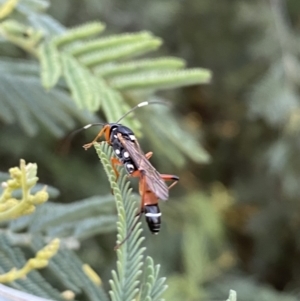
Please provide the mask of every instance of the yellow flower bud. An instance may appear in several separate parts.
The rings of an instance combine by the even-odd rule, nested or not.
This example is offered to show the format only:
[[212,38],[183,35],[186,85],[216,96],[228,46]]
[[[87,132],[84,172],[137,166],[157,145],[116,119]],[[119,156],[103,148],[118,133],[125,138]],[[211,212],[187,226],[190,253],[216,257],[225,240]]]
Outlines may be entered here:
[[21,214],[22,215],[28,215],[34,212],[35,212],[36,209],[35,206],[31,205],[32,206],[28,206]]
[[61,296],[66,300],[74,300],[75,297],[75,293],[74,292],[70,290],[67,290],[63,292],[62,291]]
[[48,260],[45,260],[34,258],[30,259],[27,262],[28,267],[30,267],[30,269],[38,269],[46,267],[48,264]]
[[19,203],[20,202],[16,199],[12,198],[10,199],[8,199],[5,203],[1,204],[0,205],[0,212],[3,212],[13,207]]
[[9,188],[15,188],[13,189],[18,188],[20,187],[20,181],[19,181],[15,179],[10,179],[6,182]]
[[82,268],[84,272],[90,279],[91,280],[97,285],[100,286],[102,283],[101,278],[99,276],[88,264],[84,264],[82,267]]
[[42,191],[37,192],[34,196],[32,202],[36,205],[41,204],[47,201],[49,197],[49,195],[47,191],[42,190]]
[[19,200],[18,200],[14,198],[10,198],[12,199],[8,199],[5,203],[4,205],[6,205],[7,210],[19,204]]
[[12,167],[14,168],[10,168],[9,171],[10,174],[12,178],[20,179],[22,174],[20,169],[17,167]]
[[48,259],[54,256],[57,252],[59,248],[60,244],[60,240],[57,238],[55,239],[54,239],[47,245],[44,248],[37,252],[36,257],[37,258],[44,259]]

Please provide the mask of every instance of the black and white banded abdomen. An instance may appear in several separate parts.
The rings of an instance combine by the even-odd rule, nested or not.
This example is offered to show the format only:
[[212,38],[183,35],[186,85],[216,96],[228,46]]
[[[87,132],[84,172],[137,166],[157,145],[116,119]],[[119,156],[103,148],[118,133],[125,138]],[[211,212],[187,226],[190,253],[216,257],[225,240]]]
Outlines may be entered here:
[[146,219],[146,221],[150,230],[152,233],[153,234],[158,234],[160,230],[161,222],[161,213],[159,208],[157,204],[155,205],[145,205],[144,210],[143,209]]

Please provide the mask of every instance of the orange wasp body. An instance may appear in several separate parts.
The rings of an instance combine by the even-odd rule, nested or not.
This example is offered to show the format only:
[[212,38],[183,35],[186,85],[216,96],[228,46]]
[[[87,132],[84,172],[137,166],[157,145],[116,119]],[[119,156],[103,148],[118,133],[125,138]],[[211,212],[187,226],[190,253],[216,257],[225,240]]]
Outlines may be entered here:
[[[169,197],[169,189],[175,185],[178,181],[179,177],[174,175],[160,174],[153,166],[149,160],[152,155],[152,151],[146,154],[142,151],[138,142],[132,130],[118,122],[135,109],[149,104],[156,103],[165,104],[161,102],[144,102],[139,104],[124,115],[115,123],[110,123],[104,124],[102,129],[91,143],[86,144],[83,146],[86,150],[92,146],[98,139],[104,135],[106,142],[111,145],[117,158],[110,159],[117,178],[119,175],[115,165],[123,165],[130,177],[139,177],[139,192],[141,196],[141,201],[140,210],[138,214],[139,217],[134,225],[131,229],[126,237],[116,248],[122,245],[125,240],[127,239],[144,212],[147,223],[151,232],[156,234],[160,231],[161,217],[161,213],[159,209],[158,202],[160,200],[166,201]],[[168,187],[165,182],[166,181],[173,180],[174,182]],[[89,124],[82,129],[86,129],[94,125],[100,125],[98,124]]]
[[[149,187],[147,183],[142,176],[140,177],[139,188],[139,192],[141,196],[141,201],[139,215],[145,214],[146,221],[150,230],[152,234],[158,234],[160,230],[161,222],[161,213],[158,205],[159,199],[153,191]],[[180,178],[174,175],[170,175],[160,174],[162,180],[166,181],[171,180],[175,181],[167,188],[169,189],[173,187],[178,181]]]
[[[136,226],[140,220],[142,214],[145,214],[146,221],[150,230],[152,234],[158,234],[160,230],[161,224],[161,213],[158,205],[159,199],[153,191],[149,188],[147,183],[141,173],[138,171],[133,175],[136,177],[140,176],[139,187],[139,193],[141,196],[141,200],[139,212],[137,214],[138,218],[134,224],[129,231],[127,235],[120,243],[115,246],[115,249],[118,249],[129,237],[131,233]],[[160,174],[161,179],[165,181],[171,181],[169,180],[175,181],[167,188],[170,189],[179,181],[179,177],[174,175],[170,175]],[[152,152],[146,154],[147,160],[152,156]]]
[[[155,103],[163,103],[161,102],[144,102],[139,104],[128,112],[115,123],[104,124],[104,126],[92,142],[83,146],[86,150],[92,146],[101,136],[105,135],[105,141],[113,147],[117,160],[112,159],[112,164],[115,172],[118,178],[118,174],[115,165],[124,165],[125,169],[130,176],[143,178],[146,182],[148,187],[157,197],[159,199],[166,201],[169,196],[169,191],[168,187],[158,171],[153,166],[148,159],[151,157],[152,153],[144,154],[132,130],[118,122],[135,109],[147,105]],[[86,129],[97,124],[91,124],[84,127]],[[176,177],[176,182],[180,178]]]

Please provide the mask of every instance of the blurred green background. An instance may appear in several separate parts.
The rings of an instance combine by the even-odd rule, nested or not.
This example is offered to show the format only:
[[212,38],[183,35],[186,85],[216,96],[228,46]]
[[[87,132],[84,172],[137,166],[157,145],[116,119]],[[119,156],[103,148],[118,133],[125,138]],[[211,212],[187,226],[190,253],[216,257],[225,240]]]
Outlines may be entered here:
[[[161,173],[178,174],[181,182],[170,192],[170,200],[160,206],[163,213],[162,231],[158,236],[151,236],[144,222],[147,252],[161,265],[162,275],[167,276],[169,288],[165,294],[166,300],[223,300],[231,288],[237,291],[239,300],[300,300],[300,162],[299,158],[300,144],[299,134],[300,114],[300,0],[255,0],[251,1],[231,0],[216,1],[192,0],[181,1],[147,0],[142,1],[132,0],[52,0],[48,13],[68,28],[92,20],[99,20],[107,24],[106,33],[120,33],[147,30],[162,38],[164,43],[157,55],[177,56],[187,61],[188,67],[203,67],[213,71],[213,79],[210,85],[195,86],[158,93],[158,97],[169,100],[173,103],[172,114],[177,124],[191,134],[203,147],[211,157],[209,162],[201,164],[192,160],[195,149],[189,148],[190,155],[181,162],[176,162],[176,152],[157,135],[157,146],[146,137],[151,130],[147,119],[147,107],[135,112],[135,116],[143,116],[141,131],[144,135],[141,141],[144,151],[154,151],[153,163]],[[38,163],[40,182],[56,187],[61,193],[56,202],[68,203],[97,194],[108,194],[110,190],[101,166],[94,151],[84,152],[81,146],[91,140],[95,132],[91,131],[78,135],[64,154],[59,149],[67,132],[58,139],[43,128],[34,136],[25,135],[16,124],[8,125],[3,122],[0,126],[0,167],[2,171],[18,164],[19,158]],[[114,266],[115,254],[112,250],[115,239],[115,232],[84,240],[78,254],[96,270],[107,288],[111,270]],[[27,58],[27,54],[21,51],[11,52],[2,47],[0,55]],[[185,146],[185,135],[180,135],[179,143]],[[83,123],[78,122],[73,128],[80,127]],[[160,148],[165,148],[165,152],[161,155]]]

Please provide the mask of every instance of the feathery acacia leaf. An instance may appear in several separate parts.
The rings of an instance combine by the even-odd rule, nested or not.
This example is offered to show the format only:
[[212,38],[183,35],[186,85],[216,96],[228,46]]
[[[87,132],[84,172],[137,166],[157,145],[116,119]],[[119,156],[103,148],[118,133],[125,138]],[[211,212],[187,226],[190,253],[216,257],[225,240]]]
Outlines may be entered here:
[[118,77],[110,81],[111,86],[116,89],[120,90],[143,89],[159,90],[164,89],[171,89],[191,85],[207,83],[211,80],[211,72],[206,69],[192,69],[190,70],[178,70],[174,72],[169,72],[165,73],[163,72],[151,73],[143,75]]
[[[37,133],[38,129],[37,124],[32,122],[31,114],[29,110],[30,106],[27,107],[22,97],[25,95],[23,88],[21,93],[19,84],[23,84],[19,81],[17,84],[17,80],[12,78],[8,76],[2,75],[1,77],[0,90],[2,95],[2,99],[5,99],[7,103],[9,108],[14,112],[17,117],[18,122],[19,122],[23,129],[29,136],[33,136]],[[13,93],[14,97],[10,97]]]
[[28,16],[28,20],[33,27],[43,32],[44,36],[47,37],[53,36],[64,33],[66,29],[65,28],[65,27],[52,17],[50,15],[42,14],[29,14]]
[[[139,278],[141,274],[142,261],[145,248],[140,246],[143,240],[140,236],[142,230],[139,223],[132,228],[136,220],[135,214],[136,210],[136,205],[132,200],[130,194],[129,184],[126,179],[127,178],[122,171],[118,182],[115,182],[115,174],[112,168],[110,161],[112,154],[112,148],[106,143],[99,144],[95,144],[95,148],[106,172],[113,190],[117,205],[119,219],[117,223],[118,235],[118,244],[127,236],[128,231],[132,231],[129,237],[117,251],[118,262],[117,263],[117,271],[112,271],[112,279],[110,283],[112,291],[110,291],[111,299],[117,301],[130,301],[134,299],[139,291],[137,287],[140,282]],[[167,287],[164,283],[166,278],[158,278],[159,269],[159,265],[155,266],[151,257],[147,257],[146,262],[146,269],[144,279],[141,285],[140,300],[158,301],[162,293]]]
[[160,300],[162,293],[167,289],[167,285],[164,284],[166,279],[164,278],[159,278],[158,276],[160,268],[159,264],[155,266],[152,258],[148,256],[145,261],[145,263],[144,276],[143,274],[145,285],[142,286],[140,293],[140,300],[143,300],[156,301]]
[[[99,109],[101,102],[103,106],[104,112],[108,120],[113,121],[117,120],[121,115],[114,119],[112,112],[109,108],[113,102],[115,108],[124,102],[124,96],[117,91],[141,90],[152,91],[208,82],[211,77],[210,71],[204,69],[180,70],[185,65],[183,60],[176,58],[144,59],[136,62],[123,62],[157,49],[162,44],[162,40],[147,32],[115,35],[102,38],[92,39],[104,29],[102,23],[93,22],[76,28],[68,30],[64,33],[56,36],[47,43],[57,46],[63,67],[63,75],[77,105],[80,109],[85,108],[93,112]],[[41,62],[45,62],[42,67],[43,81],[44,86],[52,88],[59,76],[58,67],[51,71],[47,66],[46,62],[51,62],[46,51],[40,51]],[[48,51],[54,54],[53,58],[57,57],[55,50],[52,45]],[[135,122],[132,129],[137,131],[139,123]]]
[[55,37],[53,40],[57,47],[62,47],[82,39],[85,39],[98,34],[102,32],[105,28],[104,24],[100,22],[92,22],[73,28],[70,29],[64,33],[60,35]]
[[[32,215],[22,217],[17,220],[10,222],[9,229],[14,232],[27,229],[28,233],[42,233],[48,237],[55,237],[72,238],[71,244],[80,241],[98,234],[111,232],[115,230],[116,226],[116,216],[114,213],[114,198],[110,195],[108,196],[97,196],[68,204],[53,203],[49,202],[43,206],[39,207]],[[17,235],[14,240],[18,239]]]
[[117,64],[108,64],[98,67],[94,69],[94,73],[99,76],[106,77],[104,78],[115,76],[120,76],[125,74],[142,73],[148,71],[161,72],[161,70],[173,70],[182,68],[185,66],[185,62],[182,59],[169,57],[153,59],[147,59]]
[[[118,90],[135,89],[130,81],[127,85],[120,82],[117,88],[110,83],[124,79],[124,75],[135,73],[140,75],[144,79],[167,74],[174,70],[184,68],[184,63],[181,59],[167,58],[125,63],[118,65],[118,61],[134,58],[138,56],[157,49],[161,44],[161,40],[148,33],[117,35],[104,39],[90,40],[104,29],[103,24],[95,22],[73,29],[65,31],[62,25],[57,27],[51,18],[37,18],[33,13],[27,19],[44,30],[45,43],[40,48],[39,57],[42,67],[42,80],[43,86],[49,89],[56,85],[62,72],[65,81],[58,82],[60,87],[66,83],[79,107],[94,111],[99,108],[100,100],[104,103],[103,107],[105,115],[111,121],[117,121],[128,109],[125,104],[124,97]],[[26,80],[19,73],[12,76],[20,85],[11,90],[14,94],[14,102],[10,102],[7,110],[1,116],[7,122],[12,122],[16,120],[14,113],[19,108],[17,118],[20,117],[21,124],[31,136],[37,132],[39,122],[59,136],[63,134],[62,127],[70,127],[74,125],[72,118],[65,113],[71,106],[64,103],[61,107],[65,110],[57,110],[57,106],[52,105],[59,90],[53,90],[49,92],[48,100],[44,101],[42,89],[35,89],[31,93],[26,90],[26,83],[36,83],[35,69]],[[144,250],[141,246],[143,239],[139,237],[142,231],[138,225],[133,229],[130,239],[117,251],[118,260],[116,271],[112,275],[113,279],[111,296],[117,300],[131,300],[137,296]],[[63,216],[53,216],[53,221],[46,221],[34,230],[47,234],[61,234],[65,230],[69,230],[80,240],[95,234],[95,229],[103,231],[113,225],[116,219],[111,215],[104,218],[91,217],[82,221],[74,222],[66,212],[64,217],[70,218],[60,229],[52,224],[55,217],[59,223]],[[134,223],[136,207],[131,197],[129,185],[122,175],[118,183],[114,182],[113,176],[109,177],[114,190],[119,214],[118,229],[118,241],[124,238]],[[200,80],[190,77],[184,82],[177,73],[176,83],[166,78],[151,81],[149,86],[138,83],[138,89],[160,89],[174,85],[187,85]],[[153,261],[148,259],[148,266],[152,265],[146,285],[150,293],[152,285],[156,285],[151,294],[151,299],[158,298],[163,286],[163,277],[155,282],[158,272],[158,268],[154,266]],[[108,65],[115,66],[109,72],[96,74],[93,69],[96,65],[97,71],[104,70]],[[91,290],[88,294],[92,300],[102,300],[95,291]],[[76,266],[77,271],[72,273],[77,275],[80,265],[77,261]],[[82,285],[90,286],[82,277]],[[111,154],[107,153],[105,157],[110,158]],[[112,77],[111,82],[104,80]],[[21,108],[16,104],[22,102]],[[53,34],[53,39],[47,39]],[[35,102],[39,97],[41,102]],[[29,13],[24,9],[23,14]],[[78,218],[78,211],[74,210]],[[21,95],[25,91],[26,96]]]
[[24,12],[25,8],[26,9],[26,13],[38,12],[42,12],[46,10],[50,5],[49,1],[45,0],[23,0],[19,3],[18,4],[17,9]]
[[95,51],[100,51],[109,48],[124,46],[129,44],[151,39],[152,37],[151,33],[147,32],[142,32],[138,33],[129,33],[110,36],[99,39],[88,41],[84,43],[76,44],[65,50],[70,54],[74,56],[79,56]]
[[162,43],[160,39],[156,38],[151,39],[137,42],[122,46],[116,47],[106,50],[102,51],[98,51],[92,52],[83,56],[79,58],[81,63],[90,68],[96,67],[98,65],[109,62],[123,59],[127,59],[141,55],[153,50],[157,49]]
[[23,131],[30,135],[35,135],[39,130],[41,124],[52,134],[58,137],[62,136],[66,130],[72,129],[75,123],[74,118],[84,123],[88,123],[93,121],[92,115],[86,111],[80,111],[74,106],[72,101],[62,89],[56,88],[48,92],[43,89],[40,82],[38,65],[32,61],[6,59],[0,61],[0,68],[1,72],[0,79],[0,89],[1,93],[0,104],[2,108],[0,112],[0,119],[7,123],[12,123],[16,122],[20,124]]
[[61,74],[61,64],[60,60],[59,53],[54,43],[45,43],[41,45],[40,50],[40,56],[41,70],[42,70],[41,74],[42,82],[43,86],[47,89],[49,89],[55,86],[58,81]]
[[[138,278],[141,273],[142,259],[142,254],[146,248],[140,248],[138,252],[134,254],[135,245],[140,244],[143,239],[139,237],[141,230],[139,222],[134,228],[130,236],[117,251],[118,262],[117,263],[117,272],[113,271],[112,274],[113,280],[110,281],[112,290],[110,293],[112,300],[121,301],[127,301],[132,300],[137,293]],[[95,144],[96,150],[105,170],[110,182],[111,187],[113,190],[116,201],[119,219],[117,224],[118,234],[118,244],[122,241],[130,230],[135,219],[135,211],[137,210],[128,211],[125,206],[130,206],[131,208],[132,200],[130,194],[129,185],[123,172],[121,173],[119,182],[115,182],[116,177],[111,165],[110,160],[112,153],[112,148],[105,143],[100,144]]]
[[0,61],[0,67],[1,73],[3,73],[18,76],[24,76],[28,77],[29,76],[38,77],[40,74],[40,67],[38,63],[34,61],[25,60],[19,59],[12,59],[8,57],[2,57]]
[[[101,91],[101,97],[106,99],[107,100],[102,102],[102,108],[105,114],[108,121],[109,122],[115,122],[129,110],[130,108],[125,102],[124,104],[122,97],[119,92],[114,90],[107,87],[105,83],[102,83],[104,84],[98,87]],[[134,118],[130,118],[130,116],[127,117],[127,118],[122,121],[122,123],[130,128],[135,129],[135,133],[139,136],[139,130],[141,126],[140,122],[136,119]]]
[[99,92],[97,88],[97,80],[86,68],[82,66],[72,57],[67,55],[63,55],[62,59],[63,63],[63,69],[66,80],[69,86],[72,93],[73,97],[79,108],[87,108],[91,111],[94,111],[98,109],[100,102],[100,97]]
[[[170,113],[168,109],[162,106],[157,107],[153,106],[146,111],[139,111],[140,120],[147,119],[148,126],[142,129],[144,133],[155,146],[156,149],[158,150],[168,158],[172,157],[172,161],[178,166],[183,166],[186,155],[196,162],[202,163],[206,163],[210,161],[210,157],[207,151],[195,140],[195,136],[184,130],[178,121]],[[149,114],[150,109],[152,113],[157,118],[147,118]],[[165,145],[174,145],[173,149],[166,148]],[[164,140],[164,144],[160,142]],[[185,143],[182,143],[183,139]]]
[[80,223],[76,222],[74,226],[75,226],[74,237],[80,240],[82,240],[99,234],[113,232],[116,228],[116,223],[117,219],[115,215],[106,215],[108,216],[93,217],[95,218],[86,219]]
[[[57,268],[62,269],[65,273],[59,273],[59,278],[66,277],[68,281],[62,281],[62,283],[68,283],[72,285],[71,287],[76,286],[75,292],[85,292],[88,296],[90,301],[108,301],[107,295],[105,293],[102,286],[96,285],[85,273],[83,269],[84,264],[75,253],[67,249],[60,250],[55,257],[53,257],[53,261],[50,261],[49,269],[57,271]],[[33,250],[37,250],[40,246],[41,242],[41,237],[37,235],[33,239],[32,246]]]
[[[60,295],[60,292],[52,287],[41,275],[38,271],[33,271],[27,275],[26,279],[19,279],[11,283],[11,286],[26,291],[35,295],[47,298],[53,298],[57,300],[63,300]],[[27,261],[24,254],[20,248],[11,246],[9,239],[4,235],[6,234],[1,234],[0,237],[1,248],[0,255],[0,268],[2,272],[7,271],[14,267],[21,267],[25,265]]]
[[[0,75],[0,87],[1,95],[0,104],[2,103],[5,108],[2,113],[0,113],[0,118],[7,123],[11,123],[16,120],[21,126],[23,131],[32,136],[36,135],[39,129],[39,123],[45,126],[49,132],[58,137],[62,136],[66,130],[70,130],[75,125],[74,118],[78,119],[85,123],[90,122],[93,120],[90,113],[84,112],[79,112],[72,104],[72,102],[66,94],[60,90],[56,89],[53,89],[47,93],[43,89],[38,78],[31,76],[18,76],[9,74],[7,73]],[[1,114],[6,111],[6,115]]]

